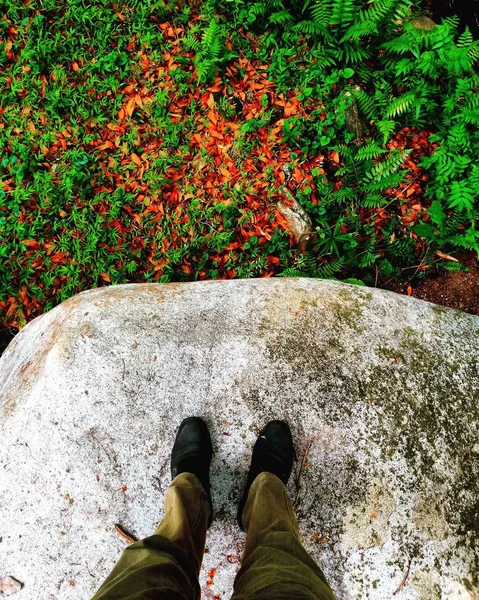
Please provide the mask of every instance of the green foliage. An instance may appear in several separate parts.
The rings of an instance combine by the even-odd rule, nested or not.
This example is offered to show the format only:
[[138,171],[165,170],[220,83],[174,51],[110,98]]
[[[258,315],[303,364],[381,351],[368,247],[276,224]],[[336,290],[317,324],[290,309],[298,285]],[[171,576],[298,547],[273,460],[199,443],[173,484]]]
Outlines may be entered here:
[[[269,43],[281,48],[299,42],[298,33],[307,38],[313,61],[299,72],[287,71],[289,86],[295,78],[300,86],[309,86],[323,103],[328,117],[320,128],[328,127],[328,134],[303,144],[304,152],[324,151],[322,140],[329,140],[330,147],[340,153],[341,165],[335,174],[343,180],[341,188],[334,191],[329,183],[317,182],[322,208],[308,206],[321,230],[337,231],[336,224],[342,220],[353,230],[362,229],[355,211],[362,207],[370,211],[386,205],[391,191],[404,183],[407,172],[402,166],[409,152],[388,150],[386,146],[394,134],[404,127],[433,128],[437,131],[429,140],[436,145],[434,152],[420,161],[429,178],[425,193],[431,207],[417,226],[404,234],[403,247],[383,242],[386,237],[366,228],[360,236],[365,247],[362,265],[372,264],[375,259],[393,261],[415,261],[411,231],[437,247],[453,246],[477,249],[476,221],[479,215],[479,171],[473,160],[479,155],[479,79],[477,72],[479,45],[469,30],[458,31],[458,17],[451,17],[434,26],[430,20],[415,20],[420,7],[416,0],[375,0],[366,4],[353,0],[305,0],[263,0],[248,6],[240,0],[218,0],[217,4],[247,28],[272,27],[268,37]],[[345,125],[344,115],[348,105],[337,91],[342,88],[355,98],[359,110],[369,127],[369,133],[362,142],[353,147]],[[350,64],[354,86],[343,86],[341,74]],[[269,69],[273,80],[287,68],[277,61]],[[346,264],[353,264],[356,248],[352,246],[346,254]],[[344,220],[343,206],[354,207]],[[295,141],[305,135],[305,131],[298,131]],[[330,119],[329,115],[333,110],[337,117]],[[328,251],[323,242],[320,252]]]
[[[40,13],[18,0],[9,1],[0,30],[0,117],[0,238],[0,304],[19,297],[21,289],[47,307],[85,288],[111,281],[192,279],[223,276],[249,277],[262,275],[340,277],[374,284],[377,276],[390,277],[405,267],[430,262],[435,250],[479,250],[479,75],[479,42],[454,16],[434,25],[416,19],[424,10],[418,0],[201,0],[197,3],[127,0],[121,4],[43,1]],[[290,170],[312,163],[311,178],[289,180],[296,197],[311,217],[315,236],[305,254],[293,248],[283,230],[263,237],[247,203],[254,203],[271,218],[279,168],[286,152]],[[197,200],[195,186],[175,177],[184,160],[204,175],[221,172],[221,157],[209,155],[208,129],[210,103],[225,120],[219,135],[224,152],[234,156],[239,168],[253,155],[240,182],[225,184],[209,203]],[[421,181],[419,219],[403,219],[403,205],[412,204],[402,192],[414,179]],[[123,91],[127,84],[146,101],[127,118],[121,131],[112,130],[129,99]],[[150,212],[145,198],[157,201],[173,191],[183,193],[182,214],[177,215],[175,201],[164,201],[164,212]],[[408,171],[420,155],[414,136],[425,130],[434,132],[417,171]],[[273,84],[246,91],[247,81],[259,72]],[[100,159],[98,147],[107,139],[112,145]],[[58,139],[67,130],[68,148],[58,147]],[[142,71],[141,56],[152,64],[152,72]],[[230,251],[238,236],[246,231],[247,239]],[[144,172],[132,174],[139,161],[148,165]],[[267,190],[267,200],[255,198],[259,190]],[[455,270],[457,264],[445,261],[440,267]],[[246,84],[240,94],[230,81]],[[283,104],[300,106],[294,115]],[[17,32],[7,48],[10,27]],[[265,163],[270,170],[260,182]],[[57,146],[50,156],[42,149]]]
[[295,261],[295,266],[287,268],[278,274],[278,276],[287,278],[304,277],[314,277],[324,279],[335,279],[337,275],[341,272],[346,262],[345,257],[339,257],[332,259],[328,262],[318,263],[317,255],[309,252],[308,254],[297,257]]
[[[188,50],[194,50],[196,53],[194,60],[197,77],[200,82],[205,82],[211,79],[216,73],[221,64],[226,62],[237,56],[235,53],[228,50],[225,45],[227,34],[227,29],[224,24],[219,24],[214,14],[210,12],[208,20],[209,23],[202,31],[199,25],[190,30],[183,40],[184,47]],[[199,32],[201,35],[200,39],[197,38]]]

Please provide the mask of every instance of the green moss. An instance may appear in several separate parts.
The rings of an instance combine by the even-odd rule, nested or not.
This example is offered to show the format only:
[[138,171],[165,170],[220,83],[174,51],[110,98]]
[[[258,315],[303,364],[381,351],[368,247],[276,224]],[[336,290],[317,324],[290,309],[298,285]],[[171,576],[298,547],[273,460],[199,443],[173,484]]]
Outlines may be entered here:
[[[408,475],[403,484],[405,494],[413,487],[419,492],[425,484],[445,491],[444,504],[445,518],[459,537],[477,527],[477,512],[470,499],[478,497],[478,469],[470,450],[475,442],[470,423],[479,422],[479,373],[477,355],[464,349],[476,347],[477,327],[471,326],[465,314],[457,318],[445,309],[431,309],[442,318],[435,329],[419,331],[410,326],[397,329],[389,340],[385,332],[392,329],[389,321],[384,333],[376,330],[377,341],[376,346],[366,330],[369,321],[367,308],[373,294],[359,294],[345,288],[325,300],[320,307],[309,302],[305,290],[302,297],[291,299],[286,306],[294,306],[286,319],[278,318],[277,307],[286,310],[277,298],[274,302],[271,321],[267,321],[268,335],[265,340],[270,361],[290,366],[302,381],[310,381],[316,390],[325,390],[325,394],[312,395],[311,411],[321,411],[326,422],[348,420],[353,415],[362,414],[355,438],[356,444],[378,448],[382,461],[406,461]],[[374,469],[374,458],[361,460],[357,480],[365,480],[368,469]],[[363,353],[372,349],[375,359],[364,358]],[[447,461],[445,469],[436,467],[445,457]]]

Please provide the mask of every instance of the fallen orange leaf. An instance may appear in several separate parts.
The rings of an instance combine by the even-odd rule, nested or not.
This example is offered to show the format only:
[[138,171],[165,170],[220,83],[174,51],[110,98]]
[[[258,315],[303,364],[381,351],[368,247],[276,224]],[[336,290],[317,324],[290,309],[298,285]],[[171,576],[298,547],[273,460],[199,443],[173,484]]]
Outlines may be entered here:
[[110,141],[107,141],[105,142],[99,146],[98,147],[99,150],[102,150],[114,148],[114,144]]
[[22,241],[24,242],[22,243],[29,248],[33,248],[35,249],[39,248],[40,244],[35,240],[28,240],[30,239]]
[[215,102],[214,97],[212,93],[210,93],[207,100],[207,104],[210,109],[213,109],[215,105]]
[[445,260],[456,262],[458,262],[460,261],[456,258],[450,255],[444,253],[440,251],[436,251],[436,255],[441,258]]
[[126,112],[129,117],[131,117],[134,111],[136,102],[136,98],[134,97],[128,101],[126,108]]

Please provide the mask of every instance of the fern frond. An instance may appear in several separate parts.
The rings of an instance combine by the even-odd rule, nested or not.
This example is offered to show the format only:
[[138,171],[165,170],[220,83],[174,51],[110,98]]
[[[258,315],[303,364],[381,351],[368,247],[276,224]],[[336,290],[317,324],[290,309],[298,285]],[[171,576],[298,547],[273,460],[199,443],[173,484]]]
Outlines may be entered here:
[[248,7],[248,11],[250,15],[252,15],[256,17],[260,16],[264,16],[267,12],[268,8],[265,2],[256,2]]
[[201,45],[200,41],[195,38],[193,34],[194,33],[190,31],[182,38],[181,42],[186,51],[191,50],[196,51],[196,52],[200,50]]
[[[407,75],[414,71],[417,67],[414,61],[408,58],[404,58],[394,63],[394,67],[392,64],[390,65],[394,70],[396,76],[400,76]],[[425,56],[421,56],[421,60],[423,60]]]
[[346,32],[340,40],[340,44],[350,40],[354,41],[358,41],[362,36],[369,36],[378,33],[377,25],[374,21],[370,20],[363,21],[357,22],[347,28]]
[[342,26],[347,23],[353,21],[355,9],[354,0],[333,0],[332,7],[332,11],[330,19],[330,25],[337,25]]
[[309,35],[311,35],[323,33],[323,26],[314,22],[310,20],[304,20],[294,25],[293,29],[298,32]]
[[337,144],[330,149],[332,150],[337,151],[341,158],[341,161],[344,162],[352,159],[353,157],[353,150],[351,146],[346,144]]
[[479,126],[479,115],[476,109],[471,109],[463,109],[460,114],[455,117],[455,118],[464,120],[465,123],[470,124],[475,126]]
[[382,195],[378,193],[368,193],[361,202],[361,205],[367,208],[377,208],[386,204],[390,201]]
[[474,202],[475,193],[467,181],[453,181],[451,185],[448,202],[450,208],[456,208],[461,211],[468,210],[472,210]]
[[361,268],[365,268],[369,267],[374,264],[379,255],[374,253],[375,247],[375,241],[376,240],[372,239],[367,242],[365,249],[361,255],[359,256],[358,265]]
[[315,24],[325,28],[329,26],[331,17],[332,10],[332,6],[330,1],[326,0],[319,0],[311,7],[310,11],[312,20]]
[[455,235],[448,238],[447,241],[453,245],[456,246],[479,252],[479,232],[475,231],[474,227],[470,227],[464,234],[460,235]]
[[377,142],[373,140],[369,140],[363,147],[359,148],[356,154],[356,158],[359,160],[370,160],[377,157],[382,154],[388,151],[381,145]]
[[377,163],[366,175],[367,179],[379,182],[384,179],[388,178],[400,168],[412,150],[413,149],[407,149],[394,152],[391,152],[391,155],[384,160]]
[[396,117],[400,115],[409,110],[412,106],[416,98],[415,92],[408,92],[393,100],[389,106],[386,112],[385,116],[389,118],[390,117]]
[[358,102],[359,106],[361,110],[370,120],[374,120],[376,115],[376,104],[373,97],[367,94],[364,90],[360,89],[355,91],[354,94]]
[[454,32],[456,30],[460,23],[460,19],[457,15],[453,15],[451,16],[443,19],[443,23],[445,23],[450,29],[450,30]]
[[441,268],[448,271],[461,271],[464,267],[460,264],[462,263],[453,262],[449,262],[443,261],[445,262],[440,262],[436,263],[436,268]]
[[397,0],[373,0],[369,5],[368,9],[364,10],[359,13],[359,19],[362,21],[371,21],[376,23],[383,19],[388,15],[391,15],[397,3]]
[[396,128],[396,124],[395,121],[389,120],[380,120],[376,122],[378,130],[383,136],[383,144],[386,144],[387,141]]
[[401,35],[389,41],[382,44],[381,48],[399,54],[405,54],[419,47],[422,41],[430,32],[424,32],[415,30],[411,24],[406,24],[405,29]]
[[373,180],[369,183],[365,182],[361,182],[361,191],[368,194],[373,193],[384,192],[388,190],[392,190],[396,188],[404,182],[405,178],[405,172],[396,172],[388,176],[384,176],[377,180]]
[[[343,53],[344,60],[346,64],[352,64],[361,63],[367,60],[371,57],[369,50],[365,47],[357,43],[353,44],[349,42],[345,42],[341,48]],[[362,79],[363,81],[367,81],[368,77],[363,76]],[[372,74],[369,68],[367,71],[368,75]]]
[[278,277],[293,278],[302,277],[306,277],[307,275],[301,271],[297,269],[293,268],[288,268],[283,271],[277,275]]
[[205,59],[196,62],[196,70],[197,76],[199,81],[205,81],[209,72],[214,65],[214,61]]
[[207,28],[204,32],[202,38],[202,44],[204,48],[208,51],[211,47],[218,36],[219,32],[219,26],[216,21],[212,20]]
[[345,262],[345,257],[339,257],[334,259],[329,262],[324,264],[317,268],[314,275],[318,278],[327,279],[333,278],[334,274],[338,273],[344,266]]
[[464,31],[459,37],[456,44],[458,48],[461,48],[468,47],[473,44],[474,40],[472,33],[470,31],[468,26],[467,25]]
[[287,10],[283,10],[273,13],[269,18],[269,22],[277,24],[285,25],[285,24],[294,20],[291,14]]

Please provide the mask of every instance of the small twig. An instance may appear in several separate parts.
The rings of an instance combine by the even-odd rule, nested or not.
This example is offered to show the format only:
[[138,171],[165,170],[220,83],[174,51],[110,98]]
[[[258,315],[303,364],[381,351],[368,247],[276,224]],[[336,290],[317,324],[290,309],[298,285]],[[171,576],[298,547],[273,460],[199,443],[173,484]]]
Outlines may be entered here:
[[410,558],[408,564],[406,573],[404,577],[397,588],[393,593],[393,595],[395,595],[401,591],[404,588],[409,575],[412,562],[412,558]]
[[120,536],[129,544],[134,544],[137,540],[126,532],[122,527],[121,525],[117,524],[115,524],[115,529]]
[[[414,277],[418,271],[423,265],[424,263],[424,258],[419,264],[408,267],[401,268],[399,272],[397,274],[390,278],[384,283],[381,285],[385,286],[398,277],[402,272],[413,269],[417,269],[416,270],[413,276]],[[407,282],[406,286],[413,279],[411,278]]]
[[125,377],[125,373],[126,367],[125,359],[123,358],[122,357],[123,365],[122,379],[124,382]]
[[379,213],[380,212],[389,206],[394,202],[398,200],[397,193],[403,193],[416,182],[419,177],[419,175],[417,175],[413,180],[408,183],[408,185],[398,192],[394,192],[385,198],[387,199],[392,198],[392,200],[386,204],[380,207],[378,211],[373,214],[370,218],[370,219],[374,219]]
[[315,437],[312,437],[304,450],[298,475],[295,482],[297,491],[296,490],[296,495],[294,500],[293,505],[296,506],[299,496],[301,489],[301,478],[306,460],[314,440],[315,440]]
[[[392,200],[391,200],[384,205],[380,207],[379,208],[374,214],[369,217],[370,220],[375,219],[375,218],[379,213],[387,208],[392,204],[399,199],[397,195],[398,192],[394,192],[385,198],[387,199],[392,198]],[[399,193],[404,193],[410,186],[414,184],[419,177],[419,175],[418,175],[410,182],[409,183],[406,187],[399,191]]]
[[409,285],[423,265],[426,257],[424,256],[420,263],[417,267],[413,275],[408,280],[406,285]]

